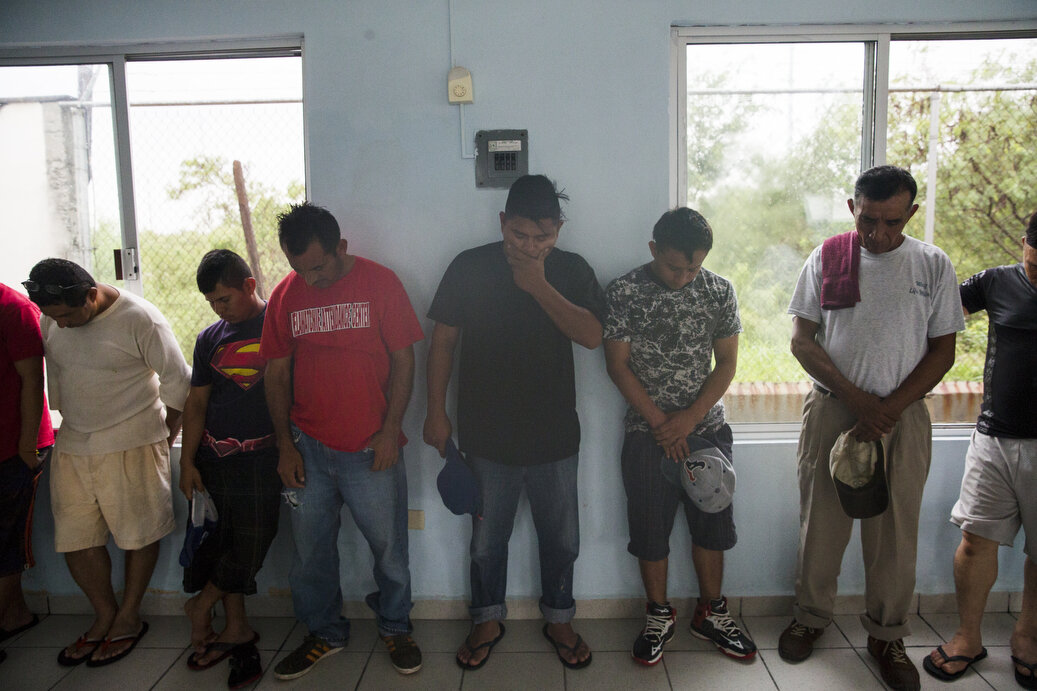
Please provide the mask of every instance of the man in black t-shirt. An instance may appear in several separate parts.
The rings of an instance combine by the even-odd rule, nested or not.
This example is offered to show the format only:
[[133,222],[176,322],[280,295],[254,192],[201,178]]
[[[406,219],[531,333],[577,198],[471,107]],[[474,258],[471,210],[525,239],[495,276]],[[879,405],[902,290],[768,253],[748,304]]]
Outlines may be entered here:
[[1023,245],[1023,263],[985,270],[969,278],[959,287],[965,314],[986,310],[989,318],[988,343],[984,373],[984,394],[981,412],[969,446],[959,499],[952,510],[951,521],[962,529],[962,540],[953,559],[960,625],[951,640],[935,649],[924,661],[924,668],[933,676],[948,682],[963,675],[971,664],[987,656],[981,640],[981,622],[987,596],[998,574],[998,545],[1011,545],[1021,526],[1025,533],[1024,587],[1022,609],[1010,641],[1016,680],[1025,688],[1037,688],[1037,551],[1037,419],[1035,404],[1037,398],[1037,212],[1030,219]]
[[546,621],[543,631],[565,666],[578,669],[591,661],[591,651],[570,625],[575,609],[572,593],[573,566],[579,550],[578,498],[576,480],[580,430],[576,412],[572,341],[592,350],[601,344],[605,296],[591,269],[581,256],[555,248],[563,221],[558,199],[566,199],[545,176],[523,176],[512,185],[504,212],[499,215],[503,240],[468,250],[454,258],[442,280],[427,316],[436,322],[428,354],[428,409],[423,438],[443,456],[453,428],[446,412],[446,392],[458,340],[461,344],[457,419],[460,450],[467,453],[481,490],[482,515],[473,521],[471,548],[472,631],[456,654],[457,663],[467,670],[481,667],[504,632],[508,544],[522,488],[527,493],[539,543],[542,594],[540,607]]

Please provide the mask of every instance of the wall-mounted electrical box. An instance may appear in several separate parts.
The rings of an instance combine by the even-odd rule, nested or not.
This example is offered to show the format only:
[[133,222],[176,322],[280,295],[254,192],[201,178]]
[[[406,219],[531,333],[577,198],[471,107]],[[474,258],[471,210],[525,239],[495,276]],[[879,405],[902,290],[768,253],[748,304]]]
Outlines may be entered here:
[[475,170],[477,187],[508,187],[518,178],[528,173],[528,130],[503,130],[477,131],[476,136],[476,160]]

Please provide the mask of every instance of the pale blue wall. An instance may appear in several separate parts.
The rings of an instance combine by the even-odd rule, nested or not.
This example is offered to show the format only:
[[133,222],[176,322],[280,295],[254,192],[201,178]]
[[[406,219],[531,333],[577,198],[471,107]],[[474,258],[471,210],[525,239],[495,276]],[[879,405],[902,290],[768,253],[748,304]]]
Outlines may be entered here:
[[[493,239],[505,192],[475,190],[472,162],[459,156],[458,111],[443,98],[449,57],[447,1],[345,0],[179,0],[7,0],[0,4],[0,48],[47,43],[89,44],[303,34],[310,198],[336,213],[355,252],[391,266],[400,276],[422,316],[446,264],[461,249]],[[600,1],[458,0],[454,4],[455,58],[473,72],[476,103],[466,109],[469,138],[479,129],[526,128],[530,132],[531,170],[555,177],[572,197],[561,244],[586,256],[603,283],[644,260],[651,223],[669,205],[670,24],[760,24],[995,21],[1037,19],[1037,4],[1029,0],[920,0],[916,2],[827,0],[716,2],[705,0]],[[578,598],[640,596],[635,561],[625,551],[624,501],[618,470],[622,401],[605,374],[601,352],[577,353],[580,411],[584,434],[580,479],[583,552],[577,565],[576,588]],[[726,591],[733,595],[789,594],[792,590],[797,524],[794,441],[756,442],[737,441],[739,545],[729,554]],[[412,508],[426,510],[426,530],[410,534],[416,598],[465,597],[467,524],[444,510],[434,489],[439,456],[420,443],[424,406],[422,365],[405,427]],[[958,533],[945,519],[956,495],[966,443],[963,439],[937,441],[924,502],[917,590],[927,593],[952,592],[950,561]],[[44,489],[36,526],[39,567],[28,574],[27,587],[69,594],[75,587],[48,547],[53,526]],[[512,541],[510,595],[534,596],[537,586],[531,521],[522,514]],[[371,589],[370,560],[353,529],[341,537],[347,597],[358,598]],[[687,537],[679,522],[673,541],[672,595],[694,594]],[[286,586],[289,539],[281,533],[262,576],[261,589]],[[180,579],[171,538],[152,585],[161,590],[177,591]],[[1021,554],[1003,550],[1000,590],[1020,589]],[[861,560],[851,547],[844,565],[843,592],[862,591]]]

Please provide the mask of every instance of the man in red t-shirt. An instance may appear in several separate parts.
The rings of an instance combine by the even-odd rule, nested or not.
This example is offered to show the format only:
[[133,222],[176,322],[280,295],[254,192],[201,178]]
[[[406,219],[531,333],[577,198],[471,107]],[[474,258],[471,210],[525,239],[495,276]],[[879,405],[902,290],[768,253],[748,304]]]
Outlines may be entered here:
[[[0,642],[34,626],[40,619],[27,608],[21,586],[21,573],[34,565],[31,547],[32,508],[47,449],[53,445],[54,436],[44,396],[43,347],[39,323],[40,311],[26,296],[0,283]],[[0,662],[7,657],[5,651],[0,651]]]
[[411,637],[410,610],[412,606],[408,552],[406,475],[402,455],[402,419],[411,395],[414,370],[413,344],[424,336],[401,282],[390,269],[348,253],[336,219],[325,209],[303,202],[279,217],[279,241],[293,271],[278,284],[268,302],[260,353],[267,360],[266,395],[279,449],[278,471],[286,488],[296,552],[290,579],[295,615],[310,630],[302,644],[275,667],[275,677],[292,680],[308,672],[318,660],[342,649],[349,637],[349,621],[343,618],[337,543],[342,505],[347,504],[374,557],[374,577],[379,590],[366,597],[396,670],[407,675],[421,668],[421,653]]

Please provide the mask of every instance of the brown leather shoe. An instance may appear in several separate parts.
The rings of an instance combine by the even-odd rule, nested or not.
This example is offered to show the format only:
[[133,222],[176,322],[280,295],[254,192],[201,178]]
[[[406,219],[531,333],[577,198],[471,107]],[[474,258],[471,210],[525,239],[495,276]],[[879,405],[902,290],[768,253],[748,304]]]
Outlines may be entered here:
[[778,650],[780,657],[788,662],[800,662],[808,658],[813,651],[813,644],[824,632],[824,628],[813,628],[800,624],[794,619],[786,629],[780,635],[778,646]]
[[878,661],[882,677],[886,684],[896,691],[918,691],[920,687],[920,681],[918,671],[908,657],[902,639],[891,641],[883,641],[876,639],[869,635],[867,641],[867,647],[870,654]]

